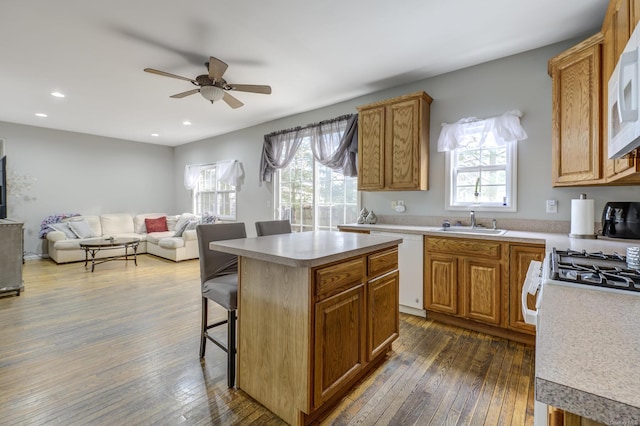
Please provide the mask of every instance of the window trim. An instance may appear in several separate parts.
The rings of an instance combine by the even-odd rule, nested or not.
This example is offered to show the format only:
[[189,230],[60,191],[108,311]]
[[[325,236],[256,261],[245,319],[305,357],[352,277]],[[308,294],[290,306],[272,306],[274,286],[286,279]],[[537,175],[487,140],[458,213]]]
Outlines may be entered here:
[[[282,168],[278,168],[273,175],[273,201],[272,216],[274,220],[278,220],[282,218],[282,212],[280,208],[281,203],[280,196],[280,189]],[[316,189],[317,181],[317,167],[322,165],[319,161],[312,156],[313,166],[312,176],[313,184],[313,196],[312,200],[313,206],[313,224],[311,232],[323,232],[327,231],[326,228],[318,229],[319,227],[317,223],[318,213],[318,209]],[[359,212],[362,204],[361,191],[357,190],[357,177],[351,177],[356,180],[356,210]],[[307,142],[306,140],[301,143]]]
[[[233,189],[229,190],[219,190],[218,186],[220,183],[218,163],[213,163],[211,167],[203,168],[200,172],[200,174],[205,173],[213,169],[215,170],[215,182],[213,191],[198,191],[198,183],[196,183],[196,187],[192,190],[192,211],[196,214],[203,215],[201,214],[208,213],[217,217],[221,220],[230,221],[237,221],[237,209],[238,205],[237,192],[237,186],[229,185]],[[231,193],[235,194],[234,199],[235,200],[234,215],[218,215],[218,195],[222,193]],[[207,193],[212,194],[216,204],[214,212],[197,212],[197,193]],[[200,177],[198,177],[198,182],[200,181]]]
[[517,140],[506,145],[507,150],[508,166],[505,168],[506,172],[507,196],[509,200],[507,206],[500,205],[496,203],[487,204],[477,203],[453,203],[454,185],[454,172],[453,163],[455,151],[445,151],[446,158],[445,187],[445,210],[460,211],[468,211],[472,209],[476,211],[497,212],[517,212]]

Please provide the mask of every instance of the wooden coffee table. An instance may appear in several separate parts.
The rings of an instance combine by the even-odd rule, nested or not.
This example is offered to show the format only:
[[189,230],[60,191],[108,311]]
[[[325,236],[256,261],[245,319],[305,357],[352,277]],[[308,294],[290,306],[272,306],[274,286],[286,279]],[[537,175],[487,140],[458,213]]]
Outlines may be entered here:
[[[140,238],[130,238],[98,239],[94,239],[88,240],[79,244],[85,251],[85,268],[87,267],[89,260],[89,256],[91,256],[91,272],[94,272],[95,265],[114,260],[122,260],[126,261],[133,260],[135,265],[137,266],[137,249],[140,242]],[[96,261],[96,255],[103,250],[120,249],[124,248],[124,255],[114,256],[102,258],[98,261]],[[129,254],[129,249],[133,250],[133,254]]]

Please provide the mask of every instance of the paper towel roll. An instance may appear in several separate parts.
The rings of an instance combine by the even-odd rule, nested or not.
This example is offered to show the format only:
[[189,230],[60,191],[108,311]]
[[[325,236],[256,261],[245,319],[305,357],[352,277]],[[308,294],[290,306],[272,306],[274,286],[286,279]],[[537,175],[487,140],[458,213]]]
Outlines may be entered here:
[[578,236],[594,236],[594,199],[571,199],[571,235]]

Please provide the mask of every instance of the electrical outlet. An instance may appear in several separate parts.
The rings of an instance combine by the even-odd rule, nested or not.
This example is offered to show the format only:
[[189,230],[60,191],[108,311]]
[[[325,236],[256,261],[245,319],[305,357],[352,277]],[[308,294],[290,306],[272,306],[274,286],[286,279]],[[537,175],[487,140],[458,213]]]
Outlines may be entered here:
[[396,205],[399,206],[404,206],[404,201],[402,200],[397,200]]
[[395,200],[393,200],[392,199],[391,204],[392,209],[396,209],[395,208],[398,204],[399,203]]
[[558,201],[556,200],[546,200],[546,213],[557,213],[558,211]]

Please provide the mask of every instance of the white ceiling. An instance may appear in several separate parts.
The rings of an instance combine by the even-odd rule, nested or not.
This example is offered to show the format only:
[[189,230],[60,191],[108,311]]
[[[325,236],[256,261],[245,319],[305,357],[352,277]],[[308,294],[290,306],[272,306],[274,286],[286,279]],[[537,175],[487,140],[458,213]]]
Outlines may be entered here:
[[[499,58],[589,33],[600,28],[608,0],[395,0],[326,0],[320,1],[176,0],[0,0],[0,121],[24,124],[172,146],[198,140],[343,101],[372,92]],[[232,84],[271,84],[272,95],[232,92],[246,106],[233,110],[221,101],[211,104],[198,94],[177,100],[168,96],[195,88],[190,82],[144,73],[146,66],[191,78],[207,72],[204,65],[210,55],[221,59],[230,65],[224,76]],[[51,97],[52,90],[65,93],[65,99]],[[38,112],[49,114],[47,118],[35,117]],[[193,125],[182,125],[186,119]]]

